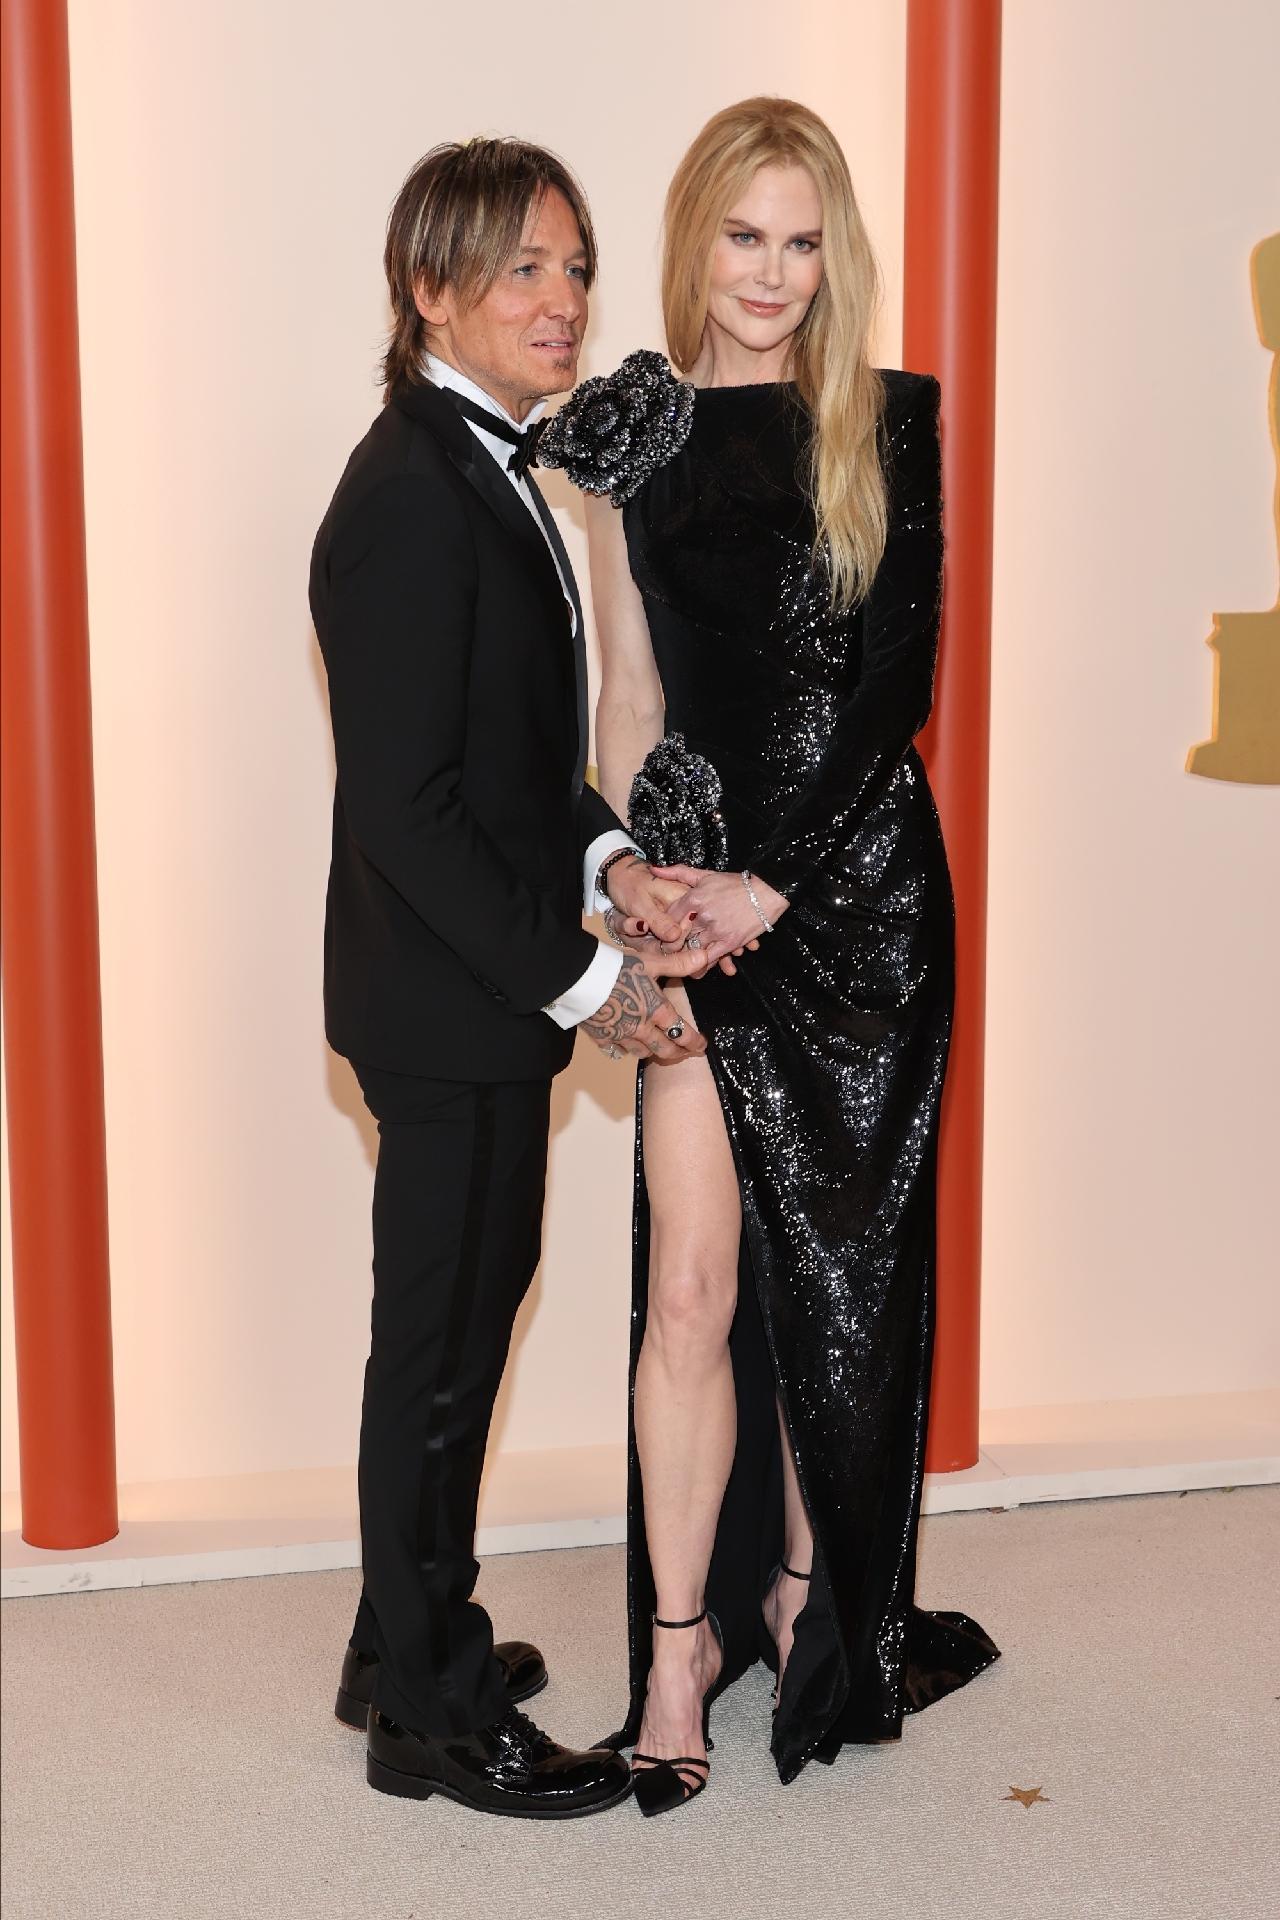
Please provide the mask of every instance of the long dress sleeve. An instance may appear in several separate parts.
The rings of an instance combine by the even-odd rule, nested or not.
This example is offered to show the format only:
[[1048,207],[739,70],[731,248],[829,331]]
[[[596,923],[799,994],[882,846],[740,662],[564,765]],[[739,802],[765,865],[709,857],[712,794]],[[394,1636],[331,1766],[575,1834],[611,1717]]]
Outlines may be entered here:
[[757,850],[752,869],[791,900],[821,876],[824,866],[850,845],[930,712],[940,616],[943,547],[938,382],[926,375],[915,382],[887,427],[887,468],[890,496],[890,521],[884,554],[864,607],[861,667],[857,684],[839,712],[821,762]]

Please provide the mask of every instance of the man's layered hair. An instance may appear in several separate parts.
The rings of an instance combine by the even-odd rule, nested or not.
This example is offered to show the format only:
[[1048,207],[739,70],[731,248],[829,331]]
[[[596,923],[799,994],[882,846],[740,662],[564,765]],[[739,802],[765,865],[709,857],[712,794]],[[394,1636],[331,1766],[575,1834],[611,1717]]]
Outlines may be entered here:
[[561,192],[577,220],[586,258],[585,284],[590,288],[597,270],[597,244],[585,193],[567,165],[551,152],[516,138],[481,138],[435,146],[417,162],[405,180],[389,215],[384,263],[394,319],[381,371],[387,390],[403,381],[423,383],[428,329],[415,303],[418,293],[433,302],[447,286],[465,308],[481,301],[519,250],[527,221],[550,189]]

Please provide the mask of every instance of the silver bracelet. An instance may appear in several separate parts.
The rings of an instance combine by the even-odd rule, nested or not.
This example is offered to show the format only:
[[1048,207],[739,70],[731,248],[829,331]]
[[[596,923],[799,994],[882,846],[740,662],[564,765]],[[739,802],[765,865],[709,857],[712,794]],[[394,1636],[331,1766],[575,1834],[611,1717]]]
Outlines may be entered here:
[[751,902],[766,933],[774,931],[774,925],[766,916],[761,906],[752,884],[749,870],[742,870],[741,877]]

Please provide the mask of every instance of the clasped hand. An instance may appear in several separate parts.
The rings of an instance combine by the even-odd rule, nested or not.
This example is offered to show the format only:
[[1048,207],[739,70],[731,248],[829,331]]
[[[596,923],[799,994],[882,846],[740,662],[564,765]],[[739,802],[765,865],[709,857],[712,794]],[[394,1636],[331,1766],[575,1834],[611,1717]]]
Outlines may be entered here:
[[[612,904],[606,917],[611,933],[628,951],[610,999],[582,1026],[590,1038],[608,1054],[630,1053],[669,1064],[705,1052],[706,1040],[663,994],[661,985],[672,978],[700,978],[715,964],[728,974],[736,973],[735,959],[759,946],[760,917],[740,876],[685,867],[651,868],[637,858],[613,863],[605,882]],[[752,883],[764,914],[773,922],[786,908],[787,900],[763,882]]]
[[[682,865],[649,867],[638,860],[618,863],[609,871],[606,884],[616,912],[611,918],[611,930],[621,944],[641,953],[656,947],[669,957],[678,955],[692,963],[669,969],[687,977],[700,977],[715,964],[730,976],[737,971],[734,961],[748,951],[756,951],[763,930],[760,917],[740,874],[698,869]],[[752,885],[765,917],[774,925],[788,907],[787,898],[757,878]]]

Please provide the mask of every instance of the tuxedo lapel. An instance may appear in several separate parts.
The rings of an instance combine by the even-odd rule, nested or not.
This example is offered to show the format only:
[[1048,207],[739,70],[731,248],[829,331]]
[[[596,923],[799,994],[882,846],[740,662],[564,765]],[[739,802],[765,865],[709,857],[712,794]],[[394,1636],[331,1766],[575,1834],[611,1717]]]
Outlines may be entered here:
[[573,640],[574,644],[578,729],[578,751],[573,790],[580,793],[584,782],[589,731],[586,651],[583,612],[576,579],[565,547],[554,518],[531,472],[526,481],[571,598],[575,616]]
[[443,445],[452,463],[526,550],[554,572],[546,546],[530,514],[509,481],[479,442],[450,400],[431,384],[397,384],[391,396],[394,405],[431,431]]
[[565,603],[555,568],[558,561],[575,615],[573,642],[578,732],[578,749],[573,792],[580,792],[584,781],[589,733],[585,635],[582,608],[576,580],[560,532],[530,472],[525,478],[547,537],[543,538],[532,515],[505,474],[476,438],[452,402],[434,385],[402,382],[392,390],[392,403],[430,431],[442,444],[454,466],[482,498],[544,573],[561,607]]

